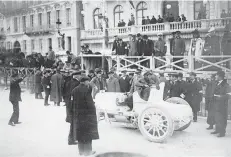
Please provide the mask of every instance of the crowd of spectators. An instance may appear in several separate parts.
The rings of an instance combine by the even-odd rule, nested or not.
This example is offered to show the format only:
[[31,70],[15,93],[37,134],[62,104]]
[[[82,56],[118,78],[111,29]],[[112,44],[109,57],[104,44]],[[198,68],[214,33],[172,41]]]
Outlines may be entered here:
[[221,14],[220,17],[222,18],[231,17],[231,9],[229,9],[227,13],[226,13],[225,9],[223,9]]
[[[151,19],[148,15],[147,17],[143,16],[142,19],[142,25],[154,24],[158,23],[171,22],[182,22],[187,21],[187,20],[184,14],[180,15],[182,16],[173,17],[175,16],[171,13],[172,14],[167,13],[166,15],[162,17],[159,14],[157,18],[153,15]],[[135,19],[133,14],[132,14],[130,19],[129,20],[127,25],[130,26],[135,25]],[[125,27],[126,25],[126,24],[123,19],[119,21],[118,26],[119,27]]]

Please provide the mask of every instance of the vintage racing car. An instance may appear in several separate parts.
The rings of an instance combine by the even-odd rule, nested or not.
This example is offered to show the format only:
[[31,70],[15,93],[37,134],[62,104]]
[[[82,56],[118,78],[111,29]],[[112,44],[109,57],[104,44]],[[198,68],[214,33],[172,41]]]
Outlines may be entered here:
[[122,93],[106,92],[101,92],[96,95],[95,102],[96,108],[97,110],[98,120],[104,119],[111,123],[114,122],[126,124],[133,127],[138,128],[144,137],[153,142],[162,142],[172,135],[174,131],[181,131],[189,127],[191,123],[193,115],[192,110],[188,103],[184,100],[176,97],[168,99],[165,101],[163,100],[164,82],[160,83],[160,90],[157,90],[154,85],[151,87],[150,94],[148,101],[141,99],[137,91],[133,93],[133,107],[132,111],[128,111],[128,107],[121,105],[125,98],[126,98],[126,94]]

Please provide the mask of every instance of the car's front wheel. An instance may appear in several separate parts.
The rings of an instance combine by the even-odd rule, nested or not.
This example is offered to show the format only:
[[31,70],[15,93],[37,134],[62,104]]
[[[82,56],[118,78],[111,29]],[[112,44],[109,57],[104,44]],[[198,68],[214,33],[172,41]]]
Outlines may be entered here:
[[172,136],[174,129],[173,121],[169,113],[164,109],[157,107],[156,107],[151,106],[144,109],[139,116],[139,120],[138,122],[139,128],[143,136],[149,140],[150,141],[160,143],[165,141],[168,137]]

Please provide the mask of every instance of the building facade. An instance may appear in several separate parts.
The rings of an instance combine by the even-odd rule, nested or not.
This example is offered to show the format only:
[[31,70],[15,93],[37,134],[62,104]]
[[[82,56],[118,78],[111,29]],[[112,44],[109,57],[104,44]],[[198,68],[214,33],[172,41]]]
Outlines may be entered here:
[[[15,8],[14,10],[10,9],[7,11],[2,10],[2,17],[0,21],[1,33],[5,36],[4,40],[0,40],[1,46],[7,49],[12,49],[16,47],[20,47],[22,52],[29,54],[35,52],[45,54],[51,46],[55,52],[64,51],[68,50],[74,53],[77,53],[77,46],[76,41],[77,33],[76,24],[77,26],[76,13],[76,1],[23,1],[19,2],[15,1],[11,1],[17,3],[10,5],[7,0],[1,2],[5,4],[5,8]],[[59,20],[61,22],[60,29],[61,34],[65,34],[64,39],[64,50],[62,44],[63,41],[61,36],[58,33],[56,22]],[[17,6],[11,6],[15,4]]]
[[[224,25],[221,26],[220,16],[223,9],[227,12],[231,10],[231,1],[219,1],[211,0],[213,1],[205,0],[189,0],[167,1],[163,0],[143,1],[116,0],[112,1],[97,1],[83,0],[84,16],[84,23],[85,29],[81,33],[81,40],[83,44],[85,43],[89,44],[93,51],[101,51],[102,49],[105,38],[105,34],[102,29],[103,25],[105,27],[104,21],[99,16],[105,16],[108,20],[108,28],[106,28],[108,39],[109,44],[108,48],[110,49],[112,44],[114,35],[119,35],[124,41],[128,40],[127,35],[130,34],[135,34],[139,33],[148,35],[151,39],[155,40],[158,32],[163,32],[168,45],[169,38],[171,38],[171,33],[174,31],[179,30],[183,33],[183,37],[187,40],[187,48],[189,48],[190,39],[192,38],[191,32],[196,29],[200,31],[202,36],[204,36],[207,30],[212,26],[219,27],[219,29],[224,27]],[[182,23],[178,23],[176,22],[142,26],[142,17],[148,17],[151,19],[153,15],[157,19],[159,14],[162,17],[168,13],[173,14],[175,18],[184,14],[188,22]],[[129,19],[131,19],[131,14],[133,14],[135,21],[135,26],[127,26]],[[122,20],[126,23],[126,27],[118,27],[118,22]],[[202,18],[198,16],[204,11],[204,17]]]
[[[81,40],[81,44],[89,44],[90,48],[95,52],[100,51],[104,48],[106,43],[106,48],[110,49],[113,41],[113,36],[117,35],[127,41],[128,39],[128,34],[135,34],[139,33],[148,35],[151,40],[156,40],[156,34],[160,32],[164,33],[164,37],[168,45],[173,31],[180,30],[187,43],[187,47],[189,47],[190,40],[192,37],[191,33],[194,29],[198,29],[203,37],[209,28],[213,26],[219,29],[224,28],[224,24],[220,18],[220,15],[223,9],[227,12],[231,10],[231,1],[199,0],[194,0],[184,1],[186,0],[170,1],[160,0],[146,1],[132,0],[134,1],[124,0],[82,0],[81,5],[81,9],[77,9],[77,1],[43,1],[0,1],[0,48],[12,49],[16,47],[20,47],[22,52],[29,54],[33,52],[39,52],[45,54],[48,50],[49,46],[52,46],[54,51],[63,51],[62,44],[63,41],[57,30],[56,22],[59,18],[61,22],[60,28],[60,32],[65,34],[64,41],[64,50],[69,50],[77,55],[78,53],[77,43]],[[150,17],[154,16],[157,18],[159,14],[162,18],[166,13],[170,13],[176,16],[184,14],[187,19],[187,21],[183,23],[175,22],[150,25],[141,25],[142,17]],[[135,26],[127,26],[129,19],[131,19],[131,13],[134,17],[135,21]],[[123,20],[127,24],[123,27],[117,27],[119,21]],[[197,18],[203,10],[205,14],[205,18]],[[107,27],[103,17],[102,16],[107,18]],[[79,29],[81,29],[81,33],[77,33]],[[77,18],[79,16],[82,18]]]

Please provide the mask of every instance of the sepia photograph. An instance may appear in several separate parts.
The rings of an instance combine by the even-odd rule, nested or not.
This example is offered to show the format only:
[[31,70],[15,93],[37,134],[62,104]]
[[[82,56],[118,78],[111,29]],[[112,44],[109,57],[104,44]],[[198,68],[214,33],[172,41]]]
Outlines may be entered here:
[[55,0],[51,1],[41,0],[0,0],[0,157],[231,157],[231,10],[231,0]]

